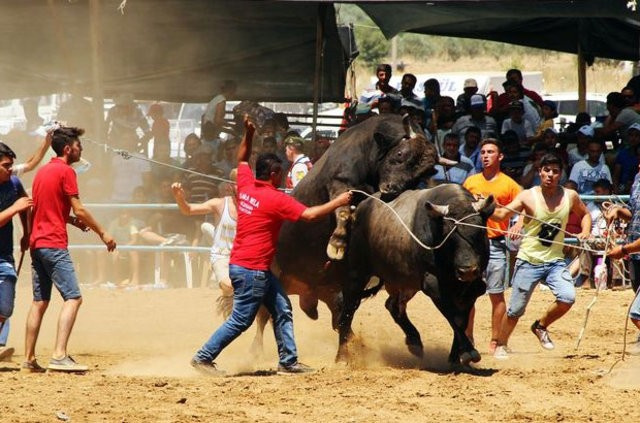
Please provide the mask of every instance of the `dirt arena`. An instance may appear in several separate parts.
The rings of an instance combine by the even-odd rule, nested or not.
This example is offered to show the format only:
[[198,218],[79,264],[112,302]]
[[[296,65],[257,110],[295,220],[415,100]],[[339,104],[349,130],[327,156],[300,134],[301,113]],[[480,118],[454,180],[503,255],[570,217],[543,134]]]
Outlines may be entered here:
[[[333,364],[338,336],[331,331],[325,307],[318,322],[311,321],[295,308],[295,329],[301,360],[319,370],[316,374],[295,376],[270,375],[277,362],[272,332],[267,333],[264,356],[256,360],[248,352],[254,329],[240,337],[218,359],[219,366],[233,374],[227,378],[202,377],[189,366],[189,358],[222,321],[214,312],[214,302],[218,291],[209,289],[180,289],[134,292],[85,290],[85,301],[70,344],[70,352],[92,369],[82,376],[56,373],[25,374],[18,371],[23,351],[25,314],[31,297],[27,271],[20,283],[10,342],[18,350],[13,363],[0,363],[1,397],[0,422],[55,422],[68,417],[75,422],[386,422],[397,421],[482,422],[501,421],[526,422],[551,421],[584,422],[638,421],[640,414],[637,405],[640,392],[640,357],[629,357],[605,375],[621,353],[625,313],[632,296],[631,290],[602,292],[591,314],[588,330],[578,352],[574,345],[593,291],[581,291],[575,308],[551,329],[557,349],[544,352],[527,328],[553,297],[547,292],[538,291],[510,344],[516,353],[504,363],[485,354],[473,373],[456,373],[449,371],[446,361],[452,331],[427,298],[420,296],[410,303],[409,312],[422,335],[426,350],[425,360],[416,359],[406,351],[401,333],[383,307],[385,292],[363,304],[353,326],[364,348],[351,367]],[[38,348],[41,363],[46,364],[53,344],[55,322],[61,301],[56,297],[45,319]],[[487,352],[489,301],[483,297],[478,303],[476,340],[481,353]]]

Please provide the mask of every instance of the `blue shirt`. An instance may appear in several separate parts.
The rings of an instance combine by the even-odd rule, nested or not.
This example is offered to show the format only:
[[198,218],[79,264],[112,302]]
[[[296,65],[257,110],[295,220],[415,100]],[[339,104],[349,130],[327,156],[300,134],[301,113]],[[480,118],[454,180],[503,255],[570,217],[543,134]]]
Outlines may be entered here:
[[[630,243],[640,238],[640,172],[635,177],[630,193],[629,204],[631,214],[631,218],[627,229],[628,239]],[[640,260],[640,253],[630,254],[630,257],[635,260]]]
[[[11,176],[9,180],[1,184],[0,185],[0,211],[3,211],[12,206],[15,202],[25,191],[19,179],[15,176]],[[13,262],[13,227],[12,220],[9,220],[4,226],[0,227],[0,260],[5,261]]]

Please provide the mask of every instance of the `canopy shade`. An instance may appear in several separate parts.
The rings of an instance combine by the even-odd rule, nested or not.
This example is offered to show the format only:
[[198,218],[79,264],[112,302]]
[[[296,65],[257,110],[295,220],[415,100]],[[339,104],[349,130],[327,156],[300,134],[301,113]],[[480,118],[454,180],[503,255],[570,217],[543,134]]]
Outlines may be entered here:
[[490,40],[577,54],[579,49],[589,59],[597,57],[625,60],[640,60],[640,24],[638,14],[627,9],[624,0],[536,1],[492,0],[437,0],[428,2],[410,2],[396,1],[363,3],[358,5],[374,20],[388,39],[401,32],[408,32]]
[[264,101],[312,101],[316,53],[317,18],[322,22],[323,46],[319,97],[320,101],[341,101],[344,96],[345,77],[349,59],[342,45],[336,25],[333,5],[304,2],[299,3],[205,0],[129,0],[122,15],[117,9],[120,0],[97,0],[99,23],[91,19],[89,0],[7,0],[0,3],[0,98],[12,98],[63,92],[92,95],[92,32],[101,47],[102,85],[107,98],[128,92],[137,98],[183,102],[202,102],[210,100],[225,79],[235,80],[238,86],[237,98]]

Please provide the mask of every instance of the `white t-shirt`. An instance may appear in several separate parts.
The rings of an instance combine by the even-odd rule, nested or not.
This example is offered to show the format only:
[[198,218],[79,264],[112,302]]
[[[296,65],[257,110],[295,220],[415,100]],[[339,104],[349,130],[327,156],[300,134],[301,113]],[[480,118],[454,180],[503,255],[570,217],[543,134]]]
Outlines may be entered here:
[[205,110],[204,114],[204,120],[214,123],[217,106],[220,103],[226,101],[226,97],[222,94],[218,94],[209,102]]
[[570,179],[576,182],[578,186],[578,192],[581,194],[591,195],[594,193],[593,184],[600,179],[606,179],[611,182],[612,180],[609,168],[606,164],[599,163],[598,165],[594,167],[589,164],[586,160],[582,160],[574,165],[570,175]]

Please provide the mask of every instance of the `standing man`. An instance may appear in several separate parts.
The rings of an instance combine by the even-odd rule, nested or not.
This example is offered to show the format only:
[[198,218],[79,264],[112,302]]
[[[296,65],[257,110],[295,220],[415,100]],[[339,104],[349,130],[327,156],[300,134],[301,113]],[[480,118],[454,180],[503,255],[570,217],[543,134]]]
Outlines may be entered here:
[[260,305],[264,304],[272,316],[274,330],[279,356],[278,372],[286,374],[311,372],[311,368],[298,362],[297,352],[294,337],[291,304],[279,281],[269,269],[274,256],[279,230],[284,220],[299,220],[310,221],[322,218],[339,207],[350,203],[351,192],[344,193],[327,203],[309,208],[276,189],[282,179],[282,162],[275,154],[261,154],[256,160],[256,176],[254,176],[248,162],[252,149],[252,142],[255,128],[245,116],[245,133],[238,151],[237,202],[238,219],[236,235],[231,253],[229,273],[234,293],[232,315],[211,337],[193,357],[191,365],[199,371],[218,376],[224,373],[216,368],[214,360],[226,346],[252,325]]
[[540,160],[540,172],[541,185],[521,192],[508,206],[497,209],[492,216],[499,220],[507,218],[515,212],[531,216],[524,219],[524,234],[517,257],[512,281],[513,287],[509,307],[502,320],[494,357],[503,360],[508,358],[507,343],[519,319],[523,314],[535,288],[540,281],[547,285],[556,299],[542,316],[532,324],[531,329],[544,349],[551,350],[555,347],[546,328],[569,311],[575,300],[575,288],[563,254],[564,233],[570,212],[574,212],[581,221],[581,233],[576,236],[582,239],[588,238],[591,231],[591,217],[586,207],[575,191],[565,189],[559,185],[563,162],[556,154],[549,153]]
[[294,189],[302,179],[309,172],[313,165],[310,159],[305,155],[303,150],[304,144],[302,138],[290,136],[285,140],[285,151],[286,157],[292,164],[287,174],[285,188],[290,189]]
[[[33,182],[33,220],[30,241],[33,281],[33,301],[27,319],[25,342],[25,361],[22,366],[25,371],[41,372],[45,370],[36,361],[35,348],[42,320],[50,301],[53,283],[60,293],[64,302],[59,318],[55,346],[48,368],[52,370],[65,371],[86,371],[89,367],[76,363],[67,353],[67,345],[82,299],[73,267],[67,248],[68,242],[66,224],[70,223],[84,230],[88,227],[98,234],[110,252],[116,248],[115,241],[95,220],[79,199],[76,175],[70,165],[81,160],[82,147],[79,137],[84,133],[83,129],[72,127],[63,127],[53,131],[52,148],[57,156],[39,170]],[[68,215],[73,208],[74,217]]]
[[21,241],[21,251],[24,253],[28,247],[28,241],[29,235],[26,212],[33,204],[32,200],[28,198],[20,181],[17,177],[12,175],[12,170],[15,153],[4,143],[0,142],[0,337],[5,338],[0,340],[0,361],[9,360],[14,352],[13,348],[5,346],[7,340],[3,335],[8,335],[8,319],[13,313],[15,298],[15,287],[17,280],[17,276],[13,254],[13,228],[12,217],[19,213],[23,227],[23,237]]
[[[506,288],[507,250],[505,235],[508,229],[509,224],[507,220],[501,221],[490,217],[487,222],[487,233],[490,243],[490,249],[489,260],[485,274],[486,291],[492,304],[491,323],[491,340],[489,346],[489,354],[493,353],[497,345],[500,323],[506,311],[504,292]],[[502,205],[507,204],[514,200],[521,191],[521,187],[512,179],[500,171],[500,163],[503,158],[500,141],[490,138],[482,141],[480,149],[480,156],[482,164],[482,172],[471,176],[464,182],[463,186],[476,196],[486,197],[493,195],[497,203]],[[473,332],[475,312],[475,306],[471,311],[466,334],[473,340]],[[521,221],[512,228],[512,233],[520,233]]]

